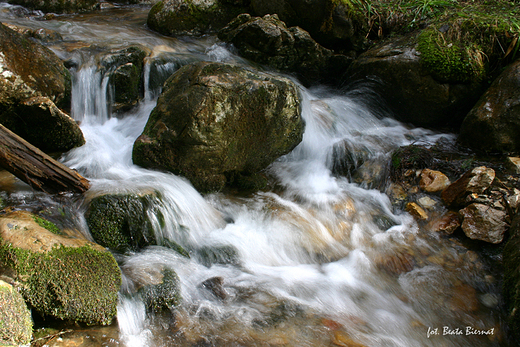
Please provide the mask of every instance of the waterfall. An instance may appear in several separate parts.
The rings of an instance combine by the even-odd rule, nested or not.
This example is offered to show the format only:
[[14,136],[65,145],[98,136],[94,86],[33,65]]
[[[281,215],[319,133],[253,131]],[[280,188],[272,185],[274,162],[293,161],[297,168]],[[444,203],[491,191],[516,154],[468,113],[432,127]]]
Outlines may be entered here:
[[[79,122],[87,143],[63,155],[61,161],[90,180],[92,187],[84,196],[84,204],[76,211],[81,217],[91,199],[104,194],[157,194],[158,200],[147,212],[158,243],[138,251],[115,255],[124,274],[117,314],[118,344],[126,346],[302,346],[356,345],[384,347],[449,346],[497,346],[499,342],[476,336],[428,336],[429,328],[458,327],[491,328],[500,324],[500,315],[491,298],[499,292],[498,285],[483,264],[463,246],[442,237],[425,233],[410,215],[395,207],[385,193],[389,156],[397,147],[413,143],[434,143],[442,137],[453,140],[453,136],[407,126],[394,120],[367,85],[348,92],[299,86],[302,97],[302,115],[306,125],[302,142],[290,153],[275,161],[268,169],[273,189],[247,194],[218,193],[202,195],[183,177],[141,168],[132,163],[132,145],[143,130],[166,78],[183,65],[193,61],[206,60],[247,63],[213,38],[187,39],[166,38],[145,30],[146,13],[143,9],[139,23],[115,23],[109,12],[95,24],[79,15],[74,21],[50,20],[41,22],[63,33],[66,42],[102,40],[97,46],[81,51],[84,56],[72,72],[72,116]],[[121,47],[123,43],[144,45],[150,53],[145,60],[143,82],[144,97],[134,109],[114,116],[111,112],[112,99],[107,71],[99,68],[100,51]],[[178,278],[182,300],[176,308],[159,312],[147,308],[145,295],[139,289],[163,275],[164,270],[174,270]],[[464,282],[476,289],[474,299],[481,303],[478,310],[465,309]],[[52,47],[68,59],[76,53],[67,51],[67,47]],[[189,258],[170,245],[177,244],[189,254]],[[140,10],[133,7],[125,14],[132,15]]]

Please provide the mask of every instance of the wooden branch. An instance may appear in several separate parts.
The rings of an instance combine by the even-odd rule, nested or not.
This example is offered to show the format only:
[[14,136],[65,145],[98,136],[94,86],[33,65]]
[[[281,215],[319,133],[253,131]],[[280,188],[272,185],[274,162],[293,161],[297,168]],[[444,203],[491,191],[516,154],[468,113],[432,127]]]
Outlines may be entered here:
[[90,185],[89,181],[83,177],[78,173],[52,158],[11,131],[0,124],[0,166],[13,174],[20,179],[28,184],[35,189],[52,194],[68,191],[78,193],[83,193],[89,189]]

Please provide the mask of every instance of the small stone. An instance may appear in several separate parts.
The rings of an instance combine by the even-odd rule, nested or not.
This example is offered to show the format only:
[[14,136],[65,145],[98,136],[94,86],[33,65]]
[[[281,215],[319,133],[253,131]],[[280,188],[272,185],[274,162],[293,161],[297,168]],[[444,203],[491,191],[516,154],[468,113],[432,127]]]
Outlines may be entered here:
[[430,209],[434,207],[437,203],[435,200],[427,196],[425,196],[418,199],[418,203],[423,207],[427,209]]
[[216,297],[222,300],[224,300],[227,298],[227,294],[223,286],[223,278],[221,277],[212,277],[202,282],[201,287],[205,289],[211,293]]
[[405,210],[412,215],[415,219],[420,220],[426,220],[428,219],[428,215],[424,210],[424,209],[420,207],[417,203],[411,202],[406,205],[406,209]]
[[449,306],[454,310],[460,310],[466,312],[472,312],[476,311],[479,307],[479,302],[477,297],[476,290],[471,286],[467,284],[461,284],[454,287],[453,290],[452,295],[449,302]]
[[507,226],[505,221],[506,213],[482,204],[474,203],[459,211],[463,218],[462,228],[467,237],[495,244],[502,243]]
[[449,178],[444,174],[442,172],[428,169],[423,169],[420,175],[420,181],[419,185],[421,189],[427,192],[439,192],[443,190],[451,184]]

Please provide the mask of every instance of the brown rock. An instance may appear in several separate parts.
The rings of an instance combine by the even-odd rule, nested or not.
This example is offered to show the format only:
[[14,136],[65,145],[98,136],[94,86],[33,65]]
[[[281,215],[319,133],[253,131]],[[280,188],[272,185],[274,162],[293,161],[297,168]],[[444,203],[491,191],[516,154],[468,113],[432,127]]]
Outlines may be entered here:
[[450,181],[448,177],[442,173],[443,172],[427,169],[423,169],[420,175],[420,181],[419,185],[421,189],[427,192],[439,192],[443,190],[450,185]]
[[507,226],[505,219],[507,214],[504,211],[498,210],[482,204],[474,203],[463,209],[460,212],[464,219],[462,224],[462,228],[467,237],[472,239],[485,241],[490,243],[497,244],[503,241],[504,236]]
[[427,226],[429,230],[436,232],[441,232],[445,234],[450,235],[459,227],[461,226],[460,218],[458,213],[450,211],[445,214],[436,218],[432,219],[432,221]]
[[412,202],[411,202],[406,205],[406,206],[405,210],[411,214],[415,219],[420,220],[427,220],[428,218],[428,214],[424,211],[425,210],[416,203]]
[[352,340],[350,336],[346,333],[341,331],[335,331],[333,337],[332,342],[335,346],[348,347],[367,347],[364,345],[359,343]]
[[493,169],[483,166],[477,167],[467,172],[460,178],[445,189],[441,194],[442,198],[448,206],[459,206],[464,205],[464,203],[466,196],[472,193],[480,194],[490,187],[495,177],[495,172]]
[[472,312],[476,311],[479,307],[479,303],[476,290],[471,286],[467,284],[462,284],[454,287],[451,298],[450,297],[449,305],[452,310],[458,310],[466,312]]

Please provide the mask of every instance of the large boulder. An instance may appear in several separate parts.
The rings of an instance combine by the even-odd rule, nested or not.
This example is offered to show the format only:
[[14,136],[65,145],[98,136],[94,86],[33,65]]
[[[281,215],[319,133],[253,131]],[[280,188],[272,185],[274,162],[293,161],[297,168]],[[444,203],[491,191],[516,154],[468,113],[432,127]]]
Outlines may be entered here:
[[64,112],[58,107],[66,108],[70,107],[71,77],[63,63],[52,51],[30,39],[0,24],[0,123],[38,147],[45,151],[65,151],[84,144],[85,140],[79,126]]
[[312,37],[323,46],[333,49],[339,49],[345,51],[360,51],[368,29],[367,21],[362,8],[357,1],[345,0],[340,1],[334,0],[300,1],[296,0],[251,0],[251,9],[253,14],[257,16],[263,16],[267,14],[277,14],[281,20],[285,22],[288,26],[298,26],[309,32]]
[[170,171],[187,177],[198,190],[205,191],[218,190],[238,176],[255,174],[264,169],[277,158],[291,151],[302,140],[304,125],[301,117],[300,96],[297,86],[290,80],[265,73],[250,70],[243,67],[220,63],[200,62],[184,66],[168,79],[156,107],[152,112],[143,132],[133,146],[133,160],[135,164],[146,167]]
[[102,247],[79,237],[78,233],[68,232],[26,211],[17,211],[0,216],[0,261],[4,274],[11,277],[30,307],[42,315],[70,321],[80,322],[88,324],[109,324],[116,315],[118,295],[121,283],[121,273],[117,263],[111,253]]
[[335,79],[338,71],[345,71],[350,61],[348,57],[341,55],[334,55],[333,52],[321,46],[310,36],[308,32],[298,27],[287,28],[284,22],[280,21],[276,15],[267,15],[263,17],[252,17],[248,14],[242,14],[218,32],[218,36],[221,40],[231,43],[237,48],[240,55],[248,59],[281,71],[295,73],[305,85],[314,82],[327,82]]
[[169,36],[194,35],[199,35],[216,32],[238,15],[247,11],[247,7],[243,5],[241,1],[207,0],[161,0],[152,7],[148,15],[147,24],[150,29]]
[[459,141],[464,145],[481,152],[516,152],[520,151],[520,138],[518,135],[520,131],[520,60],[506,68],[479,100],[477,104],[473,107],[464,120],[461,127]]
[[0,279],[0,316],[2,320],[0,324],[0,346],[13,346],[30,345],[32,334],[32,319],[31,314],[22,296],[18,293],[14,287]]
[[419,51],[419,38],[417,34],[395,38],[371,49],[358,57],[351,65],[348,71],[346,79],[352,81],[372,81],[374,87],[384,98],[398,120],[418,126],[432,128],[459,127],[463,119],[483,92],[483,84],[477,81],[448,81],[441,79],[433,72],[432,67],[424,62],[424,54]]

